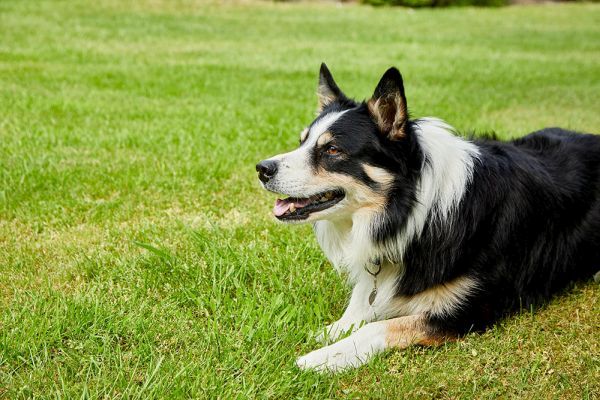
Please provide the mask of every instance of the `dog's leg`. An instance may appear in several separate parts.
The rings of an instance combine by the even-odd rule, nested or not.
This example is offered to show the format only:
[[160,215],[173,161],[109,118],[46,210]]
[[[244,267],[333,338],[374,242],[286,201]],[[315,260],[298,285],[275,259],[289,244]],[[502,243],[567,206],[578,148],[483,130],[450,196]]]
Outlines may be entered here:
[[398,272],[396,266],[388,265],[378,278],[377,293],[372,304],[369,303],[369,298],[374,288],[374,281],[372,276],[363,271],[362,275],[353,288],[348,306],[342,316],[339,320],[327,326],[324,331],[316,337],[319,342],[334,341],[346,332],[353,332],[359,329],[363,324],[388,318],[399,316],[396,309],[392,306],[396,290],[395,288]]
[[348,337],[333,344],[312,352],[298,359],[296,364],[303,369],[314,369],[320,371],[330,371],[334,372],[359,366],[365,363],[374,355],[390,348],[396,348],[403,349],[413,344],[426,345],[435,345],[442,344],[449,337],[435,334],[434,330],[424,315],[411,315],[367,324]]
[[361,280],[353,288],[349,303],[341,318],[333,323],[325,327],[325,331],[320,333],[316,339],[320,342],[335,341],[343,334],[349,332],[353,332],[357,330],[365,323],[376,320],[376,313],[374,308],[368,304],[368,299],[372,286],[372,282],[368,280]]

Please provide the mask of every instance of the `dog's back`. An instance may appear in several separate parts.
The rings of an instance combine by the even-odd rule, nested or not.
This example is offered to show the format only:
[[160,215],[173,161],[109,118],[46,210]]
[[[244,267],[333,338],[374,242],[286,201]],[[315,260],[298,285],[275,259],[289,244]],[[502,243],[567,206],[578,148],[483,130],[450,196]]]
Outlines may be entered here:
[[556,191],[562,195],[560,201],[561,209],[568,217],[563,217],[563,223],[576,227],[577,233],[582,237],[581,258],[584,262],[580,263],[577,269],[585,278],[600,269],[600,136],[591,134],[584,134],[553,127],[534,132],[522,138],[512,141],[514,145],[530,153],[543,163]]
[[582,238],[578,247],[578,255],[573,261],[573,269],[571,279],[577,279],[586,278],[600,270],[600,136],[591,134],[584,134],[553,127],[537,131],[514,141],[513,144],[540,160],[548,174],[554,188],[560,197],[555,203],[560,205],[558,215],[548,216],[554,218],[561,216],[561,223],[568,227],[572,227],[573,235]]
[[[492,192],[496,199],[487,202],[493,213],[493,225],[496,229],[491,234],[487,255],[495,254],[505,261],[496,265],[497,271],[506,282],[497,282],[507,293],[514,290],[512,299],[527,307],[545,300],[572,281],[591,277],[600,267],[600,136],[573,132],[558,128],[546,128],[510,142],[478,141],[482,150],[481,169],[476,170],[472,190]],[[504,308],[512,309],[515,305],[503,304]]]

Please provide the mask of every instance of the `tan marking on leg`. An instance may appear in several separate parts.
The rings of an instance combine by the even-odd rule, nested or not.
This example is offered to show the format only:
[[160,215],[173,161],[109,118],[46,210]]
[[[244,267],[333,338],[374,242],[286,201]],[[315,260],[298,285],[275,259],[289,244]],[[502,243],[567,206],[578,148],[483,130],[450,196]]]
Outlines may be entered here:
[[403,349],[412,345],[433,346],[438,346],[453,338],[449,336],[431,334],[427,328],[426,318],[422,315],[410,315],[412,316],[401,317],[393,319],[387,321],[386,334],[386,346]]
[[422,315],[411,315],[413,316],[400,317],[387,321],[386,334],[386,345],[389,347],[405,348],[417,343],[425,338],[425,334],[421,328],[422,324]]
[[452,342],[457,340],[457,338],[455,337],[436,336],[432,336],[422,340],[418,343],[417,344],[422,346],[433,347],[441,346],[447,342]]

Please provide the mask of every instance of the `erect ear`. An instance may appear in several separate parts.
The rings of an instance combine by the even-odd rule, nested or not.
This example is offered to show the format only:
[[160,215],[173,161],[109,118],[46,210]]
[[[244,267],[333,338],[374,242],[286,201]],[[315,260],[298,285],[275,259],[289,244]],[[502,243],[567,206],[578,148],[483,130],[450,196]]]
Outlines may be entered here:
[[402,77],[400,73],[396,68],[392,67],[385,72],[377,86],[372,97],[367,103],[369,111],[381,132],[391,140],[398,140],[406,136],[408,117],[407,107]]
[[318,111],[320,112],[328,105],[334,102],[340,98],[345,97],[335,82],[330,72],[325,63],[322,63],[320,68],[318,88],[317,92],[318,98]]

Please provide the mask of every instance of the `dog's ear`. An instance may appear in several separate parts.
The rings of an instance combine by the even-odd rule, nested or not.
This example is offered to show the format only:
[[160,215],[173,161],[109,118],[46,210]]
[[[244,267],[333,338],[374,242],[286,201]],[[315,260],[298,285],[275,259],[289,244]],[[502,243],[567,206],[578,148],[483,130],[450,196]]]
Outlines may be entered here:
[[391,140],[399,140],[406,136],[408,117],[407,105],[405,95],[402,77],[398,69],[392,67],[385,72],[377,86],[372,97],[367,103],[369,111],[372,117],[377,124],[381,132]]
[[322,112],[325,107],[330,104],[341,98],[345,97],[335,82],[330,72],[325,63],[322,63],[320,68],[318,88],[317,92],[318,98],[318,111]]

